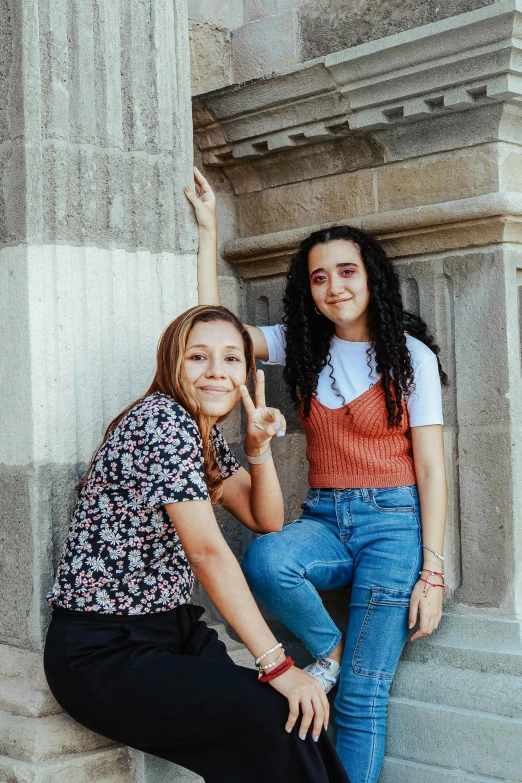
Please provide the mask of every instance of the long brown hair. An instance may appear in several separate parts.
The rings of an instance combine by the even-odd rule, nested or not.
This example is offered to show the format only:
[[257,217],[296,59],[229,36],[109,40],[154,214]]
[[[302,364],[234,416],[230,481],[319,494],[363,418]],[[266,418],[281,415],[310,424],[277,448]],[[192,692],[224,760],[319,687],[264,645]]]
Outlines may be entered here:
[[98,454],[110,435],[131,409],[147,396],[157,392],[170,396],[183,407],[196,422],[202,438],[205,476],[209,493],[212,501],[217,503],[221,499],[223,481],[210,438],[211,426],[208,414],[203,411],[199,402],[192,394],[182,369],[188,337],[196,323],[222,321],[232,324],[239,333],[243,341],[248,376],[250,372],[255,372],[255,360],[253,346],[249,333],[234,314],[224,307],[205,305],[191,308],[179,316],[167,326],[160,339],[157,350],[157,369],[152,383],[143,396],[133,402],[114,418],[107,428],[102,442],[94,454],[89,467],[78,487],[78,491],[82,490]]

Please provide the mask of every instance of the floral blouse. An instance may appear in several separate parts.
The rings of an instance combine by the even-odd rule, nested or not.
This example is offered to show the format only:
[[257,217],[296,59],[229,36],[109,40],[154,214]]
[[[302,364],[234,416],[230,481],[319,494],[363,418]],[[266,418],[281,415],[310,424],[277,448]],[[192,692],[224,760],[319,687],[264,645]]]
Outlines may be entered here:
[[[155,393],[140,401],[128,412],[100,449],[78,499],[53,588],[48,595],[49,602],[77,611],[92,611],[101,614],[141,614],[169,610],[189,601],[193,585],[193,576],[185,553],[163,504],[196,500],[210,500],[205,478],[201,435],[196,423],[182,406],[166,395]],[[223,478],[227,478],[238,470],[239,466],[219,430],[212,428],[211,437]]]

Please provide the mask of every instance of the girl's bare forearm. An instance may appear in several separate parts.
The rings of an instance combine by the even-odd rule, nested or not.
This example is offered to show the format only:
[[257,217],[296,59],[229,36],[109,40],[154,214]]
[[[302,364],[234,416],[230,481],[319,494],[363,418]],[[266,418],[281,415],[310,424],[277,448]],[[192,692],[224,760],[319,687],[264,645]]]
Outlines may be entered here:
[[219,305],[220,301],[217,270],[217,233],[214,229],[200,228],[199,233],[199,246],[197,260],[198,304],[203,305]]

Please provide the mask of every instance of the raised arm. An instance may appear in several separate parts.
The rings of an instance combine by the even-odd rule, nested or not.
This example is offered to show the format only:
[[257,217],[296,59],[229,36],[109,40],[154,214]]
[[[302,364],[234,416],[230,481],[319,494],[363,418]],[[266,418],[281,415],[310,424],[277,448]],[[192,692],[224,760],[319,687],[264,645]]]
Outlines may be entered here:
[[199,232],[199,244],[197,260],[198,295],[198,305],[219,305],[220,301],[218,285],[217,264],[217,234],[216,201],[214,192],[206,179],[196,167],[194,167],[194,176],[196,184],[196,192],[187,186],[183,189],[187,198],[194,208]]
[[[195,166],[194,175],[197,190],[193,191],[188,185],[184,189],[185,195],[194,208],[199,232],[199,245],[197,259],[198,305],[220,305],[217,268],[217,233],[216,200],[214,192],[206,179]],[[256,326],[246,326],[249,332],[253,342],[255,357],[264,361],[268,360],[268,347],[263,332]]]

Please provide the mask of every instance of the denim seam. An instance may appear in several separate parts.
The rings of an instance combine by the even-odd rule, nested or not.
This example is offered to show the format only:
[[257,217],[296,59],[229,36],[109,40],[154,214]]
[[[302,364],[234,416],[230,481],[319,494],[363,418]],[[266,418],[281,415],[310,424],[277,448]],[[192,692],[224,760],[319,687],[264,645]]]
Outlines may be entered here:
[[[328,657],[329,654],[335,650],[342,638],[342,635],[337,627],[326,609],[323,604],[324,611],[334,630],[336,635],[336,642],[331,646],[327,649],[327,651],[321,654],[315,654],[315,652],[311,650],[308,651],[315,657],[319,659],[323,658]],[[313,592],[316,597],[320,600],[320,596],[314,586],[307,580],[303,578],[302,583],[304,585]]]
[[366,779],[366,783],[370,780],[370,775],[371,775],[374,762],[375,748],[377,733],[376,721],[375,712],[375,703],[381,679],[377,678],[371,704],[372,724],[372,741],[370,758],[370,762],[368,767],[368,771]]
[[[421,547],[422,543],[421,520],[415,507],[414,512],[418,527],[418,540],[419,550]],[[417,567],[417,563],[418,562],[414,561],[410,574],[408,583],[412,585],[412,589],[417,580],[415,578],[415,582],[412,583]]]

